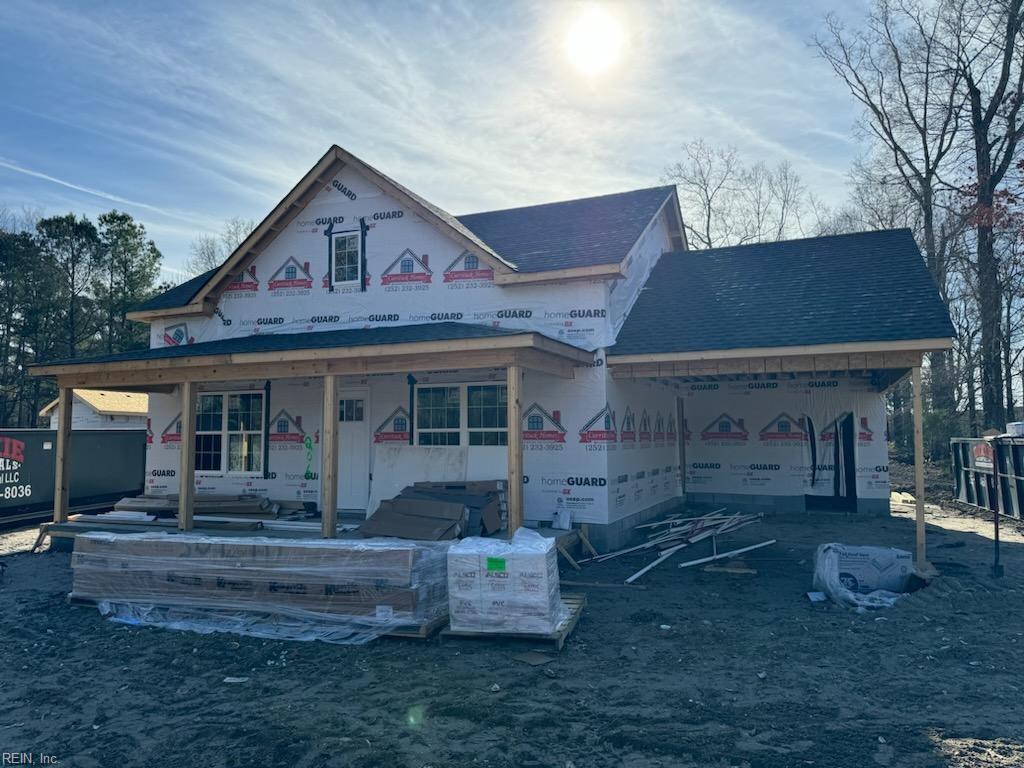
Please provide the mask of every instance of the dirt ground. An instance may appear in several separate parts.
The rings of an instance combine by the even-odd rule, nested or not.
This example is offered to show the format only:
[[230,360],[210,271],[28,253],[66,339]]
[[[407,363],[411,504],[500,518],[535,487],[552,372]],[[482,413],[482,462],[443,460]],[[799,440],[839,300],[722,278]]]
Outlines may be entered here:
[[[587,592],[589,605],[566,647],[552,663],[534,667],[512,658],[531,646],[473,641],[418,642],[385,639],[358,648],[129,627],[103,620],[95,610],[65,603],[72,582],[67,553],[11,553],[31,545],[35,532],[0,537],[6,572],[0,579],[0,750],[54,755],[63,766],[369,766],[584,767],[595,766],[825,766],[1024,766],[1024,534],[1004,526],[1004,579],[989,578],[991,522],[954,512],[930,515],[931,558],[943,575],[928,587],[883,612],[860,614],[807,600],[815,545],[828,541],[913,547],[913,521],[905,515],[871,519],[824,515],[769,518],[730,537],[737,546],[777,537],[779,543],[746,556],[757,575],[730,575],[665,564],[641,579],[645,588],[564,588]],[[641,554],[563,574],[563,579],[619,583],[651,558]]]

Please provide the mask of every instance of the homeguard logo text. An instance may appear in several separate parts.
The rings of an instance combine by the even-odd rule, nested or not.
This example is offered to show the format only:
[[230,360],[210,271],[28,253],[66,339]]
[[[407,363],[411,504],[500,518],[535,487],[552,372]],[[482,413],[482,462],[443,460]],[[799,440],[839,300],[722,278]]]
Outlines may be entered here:
[[607,482],[606,478],[598,477],[571,476],[566,479],[566,484],[570,486],[583,487],[603,487],[607,486]]
[[338,179],[334,179],[331,183],[332,187],[350,200],[355,201],[357,198],[357,194],[340,181]]
[[410,249],[406,248],[383,272],[381,276],[381,284],[385,286],[391,286],[391,290],[400,289],[405,286],[413,288],[426,288],[432,281],[432,271],[429,267],[429,254],[417,255]]
[[769,390],[778,388],[778,382],[750,382],[746,385],[747,389],[756,390]]
[[689,388],[692,391],[707,391],[718,390],[720,385],[717,383],[702,383],[698,384],[691,384]]
[[408,411],[402,407],[398,407],[378,426],[374,433],[374,443],[408,443],[411,435]]
[[691,469],[698,470],[717,470],[721,468],[721,464],[716,462],[695,462],[690,464]]
[[388,211],[376,212],[372,214],[370,218],[374,221],[383,221],[393,219],[398,219],[404,217],[404,211],[400,210],[392,210]]
[[262,317],[260,318],[256,318],[255,325],[260,326],[280,325],[284,323],[284,317]]
[[396,312],[390,314],[372,314],[367,316],[366,320],[369,322],[399,322],[399,316]]
[[310,324],[335,324],[340,322],[340,315],[314,315],[306,321]]
[[443,276],[443,282],[451,287],[460,287],[459,283],[470,281],[492,281],[494,274],[492,269],[480,266],[479,257],[467,251],[463,251],[445,270]]
[[581,319],[604,318],[607,316],[607,310],[602,308],[577,308],[564,311],[559,311],[555,312],[549,311],[545,312],[545,318],[552,319]]
[[165,327],[163,334],[163,340],[166,346],[177,346],[194,343],[195,339],[188,332],[188,328],[186,323],[179,323]]
[[173,469],[153,469],[150,473],[152,477],[175,477],[177,472]]
[[838,380],[812,380],[807,383],[808,388],[836,388],[839,384]]
[[560,422],[561,415],[559,410],[547,411],[536,402],[535,402],[524,411],[523,420],[524,429],[522,435],[525,446],[530,449],[538,444],[549,444],[560,449],[565,442],[566,429]]

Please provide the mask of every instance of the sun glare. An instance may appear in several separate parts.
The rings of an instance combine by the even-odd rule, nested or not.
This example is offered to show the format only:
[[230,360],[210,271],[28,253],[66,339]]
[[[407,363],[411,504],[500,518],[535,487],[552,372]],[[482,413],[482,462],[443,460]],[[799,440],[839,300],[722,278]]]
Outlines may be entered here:
[[597,5],[591,5],[582,9],[571,22],[565,38],[565,53],[571,65],[580,73],[589,77],[601,75],[614,66],[620,58],[625,40],[624,28],[622,22],[606,9]]

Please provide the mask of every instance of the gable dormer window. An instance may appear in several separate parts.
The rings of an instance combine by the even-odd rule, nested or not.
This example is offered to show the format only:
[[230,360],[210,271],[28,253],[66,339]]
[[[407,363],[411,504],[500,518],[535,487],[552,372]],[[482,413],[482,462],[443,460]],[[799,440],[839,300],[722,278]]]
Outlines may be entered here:
[[464,259],[464,270],[469,271],[473,271],[479,269],[479,260],[477,256],[472,254],[467,254]]
[[400,266],[400,270],[401,274],[412,274],[414,270],[414,261],[410,258],[406,258],[401,261]]
[[358,284],[361,279],[361,238],[359,232],[346,232],[333,235],[332,241],[333,285]]
[[297,271],[295,265],[289,265],[285,270],[285,279],[290,281],[296,279],[297,275]]
[[543,418],[537,414],[533,414],[528,417],[528,430],[533,431],[539,431],[543,430]]

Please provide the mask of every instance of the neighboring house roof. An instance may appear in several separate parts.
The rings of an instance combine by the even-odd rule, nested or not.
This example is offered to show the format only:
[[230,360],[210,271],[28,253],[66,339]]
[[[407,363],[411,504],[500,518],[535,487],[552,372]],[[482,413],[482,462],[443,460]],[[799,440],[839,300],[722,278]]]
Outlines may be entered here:
[[[74,389],[73,393],[75,398],[88,406],[100,415],[113,416],[148,416],[148,394],[144,393],[81,389]],[[59,403],[59,399],[55,399],[39,411],[39,416],[48,415],[54,411]]]
[[137,350],[109,355],[48,361],[45,366],[103,363],[260,352],[274,352],[286,350],[357,347],[361,346],[498,337],[530,333],[522,330],[449,322],[412,325],[298,333],[263,334],[198,343]]
[[513,263],[519,272],[537,272],[577,267],[620,263],[673,192],[674,186],[661,186],[614,194],[458,216],[458,220],[504,258]]
[[909,229],[866,232],[698,251],[667,253],[661,257],[624,324],[609,355],[619,356],[863,342],[950,338],[955,334],[950,318]]

